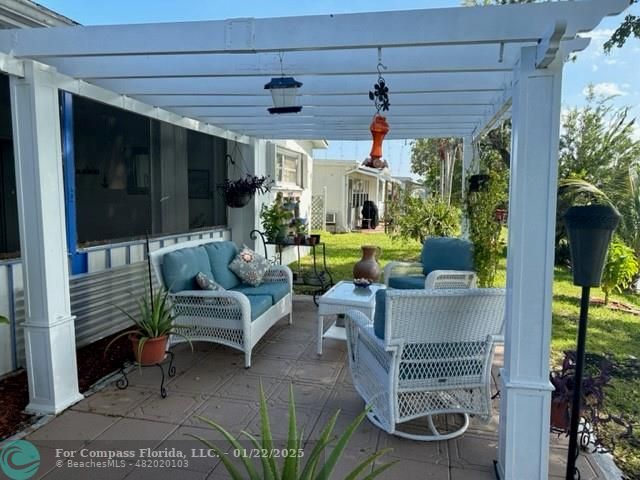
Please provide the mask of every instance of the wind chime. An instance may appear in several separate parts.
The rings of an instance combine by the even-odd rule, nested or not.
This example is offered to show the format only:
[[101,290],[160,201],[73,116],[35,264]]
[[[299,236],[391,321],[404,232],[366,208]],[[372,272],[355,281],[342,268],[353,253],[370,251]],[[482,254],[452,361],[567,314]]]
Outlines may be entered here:
[[366,166],[377,168],[383,168],[387,166],[386,162],[382,158],[382,143],[386,135],[390,129],[385,117],[380,114],[380,111],[388,111],[390,106],[389,99],[389,89],[382,74],[382,70],[388,69],[381,61],[381,49],[378,47],[378,65],[377,63],[378,79],[373,87],[373,91],[369,91],[369,99],[373,101],[376,108],[376,112],[370,125],[370,130],[373,138],[373,142],[369,158],[365,162]]

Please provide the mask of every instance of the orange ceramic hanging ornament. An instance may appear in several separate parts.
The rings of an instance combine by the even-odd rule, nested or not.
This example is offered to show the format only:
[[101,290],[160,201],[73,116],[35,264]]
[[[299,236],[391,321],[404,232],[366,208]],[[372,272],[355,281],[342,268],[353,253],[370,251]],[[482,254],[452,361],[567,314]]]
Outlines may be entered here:
[[373,139],[373,143],[370,154],[371,159],[374,164],[381,159],[383,155],[382,150],[382,143],[386,135],[390,129],[385,117],[377,113],[376,112],[370,125],[370,129]]

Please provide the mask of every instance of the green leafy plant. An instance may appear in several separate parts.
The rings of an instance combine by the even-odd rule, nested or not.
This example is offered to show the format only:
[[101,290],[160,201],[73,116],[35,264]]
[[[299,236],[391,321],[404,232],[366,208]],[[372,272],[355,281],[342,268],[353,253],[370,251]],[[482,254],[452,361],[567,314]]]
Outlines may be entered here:
[[0,324],[8,324],[10,323],[8,318],[0,315]]
[[293,218],[293,212],[285,207],[284,206],[282,193],[278,193],[272,205],[270,206],[262,205],[260,216],[263,228],[267,237],[271,241],[276,241],[285,236],[289,221]]
[[[270,427],[267,404],[262,385],[260,385],[260,396],[261,440],[244,430],[240,434],[248,439],[253,450],[260,451],[261,473],[249,455],[243,455],[248,449],[243,446],[238,439],[214,421],[201,417],[197,417],[215,430],[221,433],[241,459],[244,472],[233,464],[226,452],[207,440],[197,435],[188,435],[201,441],[221,459],[227,471],[233,480],[322,480],[329,479],[337,463],[343,454],[350,439],[367,414],[368,409],[356,417],[336,440],[332,435],[339,413],[339,409],[332,417],[322,431],[318,440],[310,454],[306,455],[302,449],[303,439],[303,432],[298,432],[296,422],[296,411],[292,385],[290,386],[288,411],[289,415],[288,432],[285,448],[274,448],[274,442]],[[383,455],[392,449],[383,449],[367,457],[346,476],[344,480],[354,480]],[[377,467],[364,478],[370,479],[374,478],[397,462],[390,462]],[[273,453],[283,453],[284,460],[280,468]],[[325,456],[325,451],[335,439],[335,445]],[[305,457],[307,462],[303,466],[302,461]]]
[[426,199],[412,196],[410,191],[403,191],[397,199],[393,201],[388,214],[393,220],[391,235],[394,239],[412,239],[422,242],[427,236],[453,236],[459,231],[460,213],[459,209],[448,204],[437,196],[432,196]]
[[139,337],[138,350],[138,358],[140,358],[145,344],[149,339],[158,338],[171,335],[175,335],[184,338],[192,348],[191,340],[184,332],[190,328],[189,326],[176,324],[175,319],[179,316],[174,314],[169,298],[169,292],[163,289],[159,289],[155,292],[153,292],[148,296],[146,295],[138,300],[138,316],[133,315],[116,305],[114,306],[129,318],[134,324],[134,328],[121,333],[111,340],[105,349],[108,350],[115,341],[124,336],[135,335]]
[[503,245],[500,238],[503,224],[496,218],[496,210],[504,208],[508,197],[506,182],[506,177],[501,170],[489,170],[487,180],[481,191],[468,193],[465,200],[465,204],[468,222],[469,238],[474,247],[474,263],[479,285],[483,287],[492,287],[495,283],[497,269],[503,250]]
[[639,270],[638,261],[633,250],[622,242],[614,241],[610,245],[605,266],[603,271],[601,287],[605,295],[605,304],[608,304],[610,293],[614,291],[620,292],[629,287],[635,278]]

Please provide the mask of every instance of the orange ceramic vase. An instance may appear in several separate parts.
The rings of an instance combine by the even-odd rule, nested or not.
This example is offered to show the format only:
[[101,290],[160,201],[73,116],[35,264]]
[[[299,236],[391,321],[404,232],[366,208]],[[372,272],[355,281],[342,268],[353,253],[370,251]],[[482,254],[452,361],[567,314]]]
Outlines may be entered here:
[[362,252],[362,259],[355,264],[353,270],[353,279],[367,278],[372,282],[378,282],[381,274],[381,270],[376,258],[376,253],[380,254],[381,250],[378,246],[372,245],[361,246]]

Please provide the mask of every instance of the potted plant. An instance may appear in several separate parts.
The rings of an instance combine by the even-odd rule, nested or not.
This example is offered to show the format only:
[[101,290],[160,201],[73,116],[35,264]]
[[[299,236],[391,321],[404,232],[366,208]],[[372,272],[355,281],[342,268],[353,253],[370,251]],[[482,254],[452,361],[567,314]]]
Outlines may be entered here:
[[267,239],[272,242],[282,242],[287,234],[289,222],[293,217],[293,213],[284,207],[282,194],[278,193],[274,202],[271,206],[262,205],[260,217]]
[[224,183],[218,187],[223,190],[226,204],[232,208],[240,208],[245,206],[257,192],[262,194],[270,191],[273,181],[267,176],[258,176],[250,174],[246,174],[245,176],[237,180],[224,179]]
[[8,318],[4,316],[0,315],[0,324],[8,324],[10,323]]
[[[104,350],[108,350],[115,341],[124,336],[128,336],[132,344],[135,359],[139,366],[156,365],[164,359],[170,334],[184,338],[192,348],[191,340],[185,335],[184,330],[190,328],[187,326],[175,324],[176,315],[175,315],[169,299],[169,292],[161,288],[154,292],[153,283],[151,277],[151,260],[147,255],[148,291],[150,295],[145,295],[138,300],[138,317],[134,316],[117,305],[113,305],[133,321],[135,327],[121,333],[111,340]],[[147,252],[151,251],[148,235],[146,241]]]
[[[550,372],[550,381],[554,387],[552,394],[551,413],[551,425],[553,429],[563,432],[568,432],[570,424],[570,414],[575,385],[576,351],[565,351],[565,356],[561,368]],[[599,420],[599,413],[603,405],[604,396],[603,389],[610,380],[611,363],[607,359],[602,359],[598,366],[592,374],[585,374],[582,380],[581,399],[581,414],[592,427],[597,425]]]
[[307,222],[305,218],[300,218],[298,217],[291,220],[290,226],[293,230],[294,236],[295,234],[294,241],[296,245],[304,244],[307,227]]
[[119,307],[115,306],[134,322],[134,327],[118,335],[107,345],[106,350],[118,339],[127,335],[131,341],[136,361],[141,366],[153,365],[162,361],[166,353],[168,340],[170,335],[175,335],[185,338],[191,346],[191,340],[181,331],[190,327],[175,324],[176,317],[170,304],[168,291],[161,289],[148,296],[144,296],[138,300],[138,316],[133,315]]

